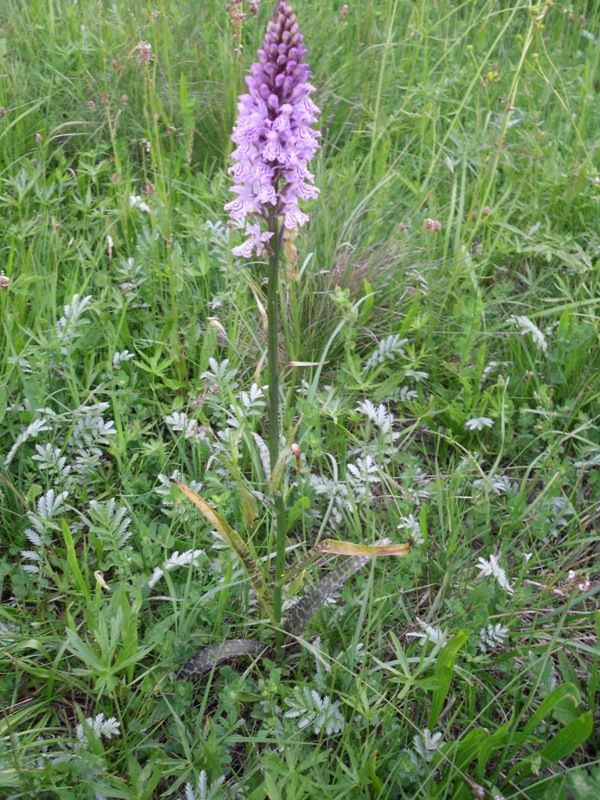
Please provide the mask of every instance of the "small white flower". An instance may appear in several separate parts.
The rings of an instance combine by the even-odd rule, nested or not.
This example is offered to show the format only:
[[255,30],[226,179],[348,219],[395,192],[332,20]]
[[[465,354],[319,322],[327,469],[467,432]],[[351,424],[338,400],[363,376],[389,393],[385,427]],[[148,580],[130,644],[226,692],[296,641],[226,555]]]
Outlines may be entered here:
[[428,642],[437,645],[441,648],[447,643],[448,639],[446,635],[440,627],[435,627],[419,621],[419,624],[422,629],[422,633],[414,632],[410,632],[405,635],[408,637],[416,637],[420,639],[420,643],[422,646]]
[[510,317],[519,327],[522,335],[530,333],[537,348],[543,352],[546,352],[548,347],[546,339],[541,330],[526,316],[516,316],[514,315]]
[[479,432],[485,428],[491,428],[495,422],[491,418],[485,417],[480,417],[478,418],[473,418],[469,420],[465,423],[465,428],[470,431],[478,430]]
[[126,349],[126,350],[119,352],[114,352],[112,360],[113,367],[118,368],[122,362],[128,361],[136,357]]
[[130,195],[129,199],[131,208],[138,208],[140,211],[149,213],[151,210],[147,203],[142,200],[141,196],[134,195]]
[[149,588],[153,588],[164,575],[164,573],[177,567],[196,563],[200,556],[204,554],[204,549],[186,551],[182,553],[174,552],[164,563],[161,568],[156,567],[153,574],[148,584]]
[[485,576],[492,576],[497,580],[498,584],[510,594],[514,594],[514,590],[511,586],[506,575],[505,571],[500,565],[497,557],[493,553],[488,560],[481,557],[478,560],[477,566],[480,570],[480,575]]

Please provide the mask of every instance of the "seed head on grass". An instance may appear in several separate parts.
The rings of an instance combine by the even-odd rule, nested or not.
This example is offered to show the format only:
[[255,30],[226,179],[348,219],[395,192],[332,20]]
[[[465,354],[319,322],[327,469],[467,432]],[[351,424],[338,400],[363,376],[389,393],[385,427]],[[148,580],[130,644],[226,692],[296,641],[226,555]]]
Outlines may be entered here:
[[[308,216],[298,208],[298,201],[318,197],[318,190],[313,184],[314,176],[308,169],[308,163],[318,148],[319,133],[310,127],[318,120],[319,110],[309,96],[316,90],[309,82],[310,70],[303,60],[307,52],[292,8],[281,0],[277,5],[274,18],[269,24],[262,49],[258,51],[258,61],[252,65],[251,75],[246,78],[248,93],[240,95],[239,116],[231,138],[238,146],[232,156],[234,164],[230,170],[236,183],[230,189],[239,196],[225,206],[232,218],[242,220],[251,215],[267,218],[270,210],[284,218],[284,229],[294,229],[308,222]],[[260,224],[249,227],[250,238],[242,245],[233,249],[234,255],[250,257],[255,249],[259,257],[274,232],[261,233]]]

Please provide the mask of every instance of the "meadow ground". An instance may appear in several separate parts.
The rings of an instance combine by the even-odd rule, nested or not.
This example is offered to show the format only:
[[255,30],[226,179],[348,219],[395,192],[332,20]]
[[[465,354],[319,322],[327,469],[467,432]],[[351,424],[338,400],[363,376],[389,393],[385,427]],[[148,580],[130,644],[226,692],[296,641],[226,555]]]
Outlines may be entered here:
[[[413,544],[405,558],[376,558],[340,584],[290,646],[267,650],[267,658],[237,657],[187,680],[180,667],[201,648],[236,638],[273,645],[273,631],[235,555],[169,477],[196,490],[243,538],[267,575],[273,525],[266,450],[265,265],[232,256],[243,234],[228,222],[230,137],[239,95],[274,3],[232,5],[223,0],[3,0],[0,4],[0,625],[0,797],[46,799],[261,798],[588,798],[598,795],[600,432],[599,330],[600,228],[600,8],[596,2],[401,0],[296,0],[322,116],[322,148],[312,165],[321,196],[306,206],[312,220],[286,248],[281,289],[282,428],[300,447],[299,461],[290,453],[283,478],[290,558],[328,537],[368,545],[384,537]],[[323,574],[334,581],[348,560],[334,556],[299,573],[287,589],[290,602]]]

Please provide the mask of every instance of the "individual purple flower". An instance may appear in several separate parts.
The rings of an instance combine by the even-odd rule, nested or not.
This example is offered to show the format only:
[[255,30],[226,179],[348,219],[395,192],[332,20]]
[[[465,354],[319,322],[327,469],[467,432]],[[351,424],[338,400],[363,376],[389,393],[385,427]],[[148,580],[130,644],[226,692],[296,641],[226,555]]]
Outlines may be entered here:
[[248,226],[246,233],[250,234],[250,238],[241,245],[232,249],[233,255],[251,258],[253,249],[256,248],[256,254],[260,257],[265,249],[263,245],[275,234],[271,231],[267,231],[263,233],[259,223]]
[[[282,216],[284,228],[291,229],[304,225],[309,217],[298,208],[298,200],[309,200],[318,196],[318,190],[313,184],[314,178],[307,165],[317,150],[319,133],[310,127],[318,120],[319,110],[309,96],[316,90],[309,82],[310,70],[302,61],[307,52],[292,9],[284,0],[278,0],[274,18],[269,24],[262,49],[258,51],[259,62],[252,64],[251,75],[246,78],[248,93],[240,96],[238,107],[239,116],[231,138],[237,146],[231,157],[235,164],[230,168],[235,183],[230,189],[238,196],[225,206],[232,218],[242,220],[251,214],[268,219],[270,210],[275,217]],[[234,254],[250,257],[255,248],[259,257],[264,249],[262,245],[270,236],[261,235],[258,224],[248,229],[252,236],[241,246],[234,249]]]

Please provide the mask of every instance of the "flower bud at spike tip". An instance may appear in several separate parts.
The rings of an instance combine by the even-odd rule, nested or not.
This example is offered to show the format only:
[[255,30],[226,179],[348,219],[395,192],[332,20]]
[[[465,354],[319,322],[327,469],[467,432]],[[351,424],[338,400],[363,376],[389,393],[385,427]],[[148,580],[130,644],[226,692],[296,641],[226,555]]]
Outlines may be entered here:
[[[245,78],[249,92],[240,96],[238,105],[239,117],[231,137],[237,148],[232,155],[233,164],[229,171],[233,176],[234,184],[230,189],[238,196],[225,206],[232,218],[242,220],[251,215],[267,218],[270,211],[283,217],[283,227],[289,230],[305,224],[309,218],[298,206],[298,200],[308,200],[318,197],[318,190],[313,184],[314,177],[308,169],[308,164],[318,148],[319,133],[310,127],[318,120],[319,110],[309,96],[316,90],[309,82],[310,70],[303,60],[307,52],[292,9],[287,3],[280,0],[276,7],[274,18],[268,25],[262,49],[258,51],[258,61],[252,65],[251,74]],[[252,225],[250,239],[233,251],[235,255],[251,257],[254,250],[260,257],[268,240],[257,225]]]

